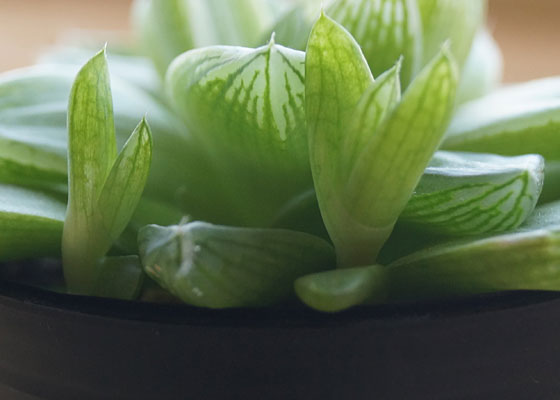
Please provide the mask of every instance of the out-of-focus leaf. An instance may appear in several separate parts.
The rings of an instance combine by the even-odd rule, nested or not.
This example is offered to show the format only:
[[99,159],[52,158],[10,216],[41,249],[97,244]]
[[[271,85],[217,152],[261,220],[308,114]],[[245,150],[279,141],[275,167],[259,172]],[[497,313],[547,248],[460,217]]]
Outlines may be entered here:
[[458,96],[458,103],[465,103],[484,96],[490,93],[498,87],[501,81],[503,73],[503,58],[499,46],[487,29],[482,29],[478,33],[474,40],[472,48],[463,70]]
[[66,205],[58,197],[42,192],[9,185],[0,184],[0,260],[4,261],[14,259],[53,256],[59,256]]
[[145,276],[141,262],[138,256],[125,256],[123,257],[109,257],[99,260],[97,264],[97,280],[90,295],[94,296],[101,297],[125,300],[134,300],[138,298],[142,290]]
[[276,304],[291,299],[294,294],[293,284],[296,279],[304,275],[333,268],[335,264],[334,254],[331,246],[321,239],[302,233],[280,230],[247,229],[216,226],[204,223],[196,222],[185,225],[168,227],[149,226],[142,229],[139,234],[140,254],[146,273],[164,288],[190,305],[212,308],[261,307]]
[[417,0],[422,20],[423,30],[423,59],[424,63],[429,62],[438,52],[443,43],[450,39],[453,53],[459,65],[463,66],[470,52],[472,43],[478,30],[483,23],[486,12],[486,0]]
[[549,78],[541,80],[515,85],[501,89],[489,95],[466,104],[459,108],[447,133],[443,148],[447,150],[481,152],[486,152],[504,155],[541,154],[549,161],[560,160],[560,78]]
[[133,20],[147,54],[151,57],[162,76],[174,58],[186,51],[197,48],[215,45],[227,45],[250,46],[259,45],[257,41],[265,30],[273,23],[273,17],[275,10],[274,1],[262,0],[164,0],[136,0],[135,5]]

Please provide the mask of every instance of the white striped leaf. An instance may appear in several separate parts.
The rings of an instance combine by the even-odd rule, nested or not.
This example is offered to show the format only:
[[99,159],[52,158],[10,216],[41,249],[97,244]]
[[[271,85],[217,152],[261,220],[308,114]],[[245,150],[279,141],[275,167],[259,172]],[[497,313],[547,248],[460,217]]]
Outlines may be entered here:
[[[455,64],[446,49],[427,67],[411,85],[402,100],[398,103],[398,89],[386,90],[367,90],[373,80],[358,45],[347,31],[328,17],[322,16],[313,29],[308,47],[306,67],[306,102],[312,167],[317,195],[325,223],[337,250],[340,265],[348,267],[373,263],[397,220],[440,142],[453,108],[457,79]],[[394,71],[374,84],[381,86],[385,83],[390,87],[398,84]],[[340,152],[340,148],[355,149],[349,152]],[[380,104],[389,109],[380,113]],[[344,146],[347,141],[358,146]]]
[[519,227],[533,211],[541,193],[544,175],[544,160],[539,155],[532,155],[509,158],[484,154],[439,152],[430,163],[405,210],[400,217],[400,221],[435,233],[449,235],[475,235],[508,231]]
[[177,108],[192,131],[212,155],[222,177],[220,184],[229,190],[230,199],[237,200],[237,213],[246,217],[242,224],[263,224],[269,221],[280,205],[296,194],[311,186],[310,178],[304,108],[304,53],[278,46],[272,41],[269,45],[256,49],[236,47],[213,47],[190,51],[176,59],[170,68],[167,80],[167,89],[171,94]]
[[419,71],[422,66],[421,61],[422,44],[421,23],[420,15],[416,0],[336,0],[327,9],[327,14],[347,29],[360,45],[374,76],[378,75],[391,68],[400,57],[404,58],[403,62],[401,79],[403,87],[407,87],[411,80]]

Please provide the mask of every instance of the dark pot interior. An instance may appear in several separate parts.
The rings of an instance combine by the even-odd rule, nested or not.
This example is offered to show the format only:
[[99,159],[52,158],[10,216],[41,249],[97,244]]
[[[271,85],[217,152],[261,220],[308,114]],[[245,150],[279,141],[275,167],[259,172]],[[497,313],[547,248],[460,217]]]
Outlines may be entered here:
[[560,295],[549,293],[515,293],[472,298],[443,303],[363,308],[336,315],[324,315],[300,308],[255,310],[207,311],[188,307],[145,304],[61,295],[4,282],[0,286],[0,398],[9,400],[42,399],[54,400],[99,399],[357,399],[557,399],[560,392]]

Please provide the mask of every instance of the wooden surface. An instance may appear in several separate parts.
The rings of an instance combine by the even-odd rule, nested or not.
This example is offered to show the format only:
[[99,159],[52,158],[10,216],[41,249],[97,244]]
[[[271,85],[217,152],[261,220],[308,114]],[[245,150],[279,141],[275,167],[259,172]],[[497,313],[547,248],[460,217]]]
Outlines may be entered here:
[[[102,30],[108,29],[126,35],[130,27],[129,20],[129,6],[133,0],[0,0],[0,69],[2,71],[32,63],[41,50],[53,43],[76,28]],[[560,75],[560,20],[560,0],[490,0],[490,16],[489,23],[503,49],[506,60],[505,79],[510,82],[551,75]]]

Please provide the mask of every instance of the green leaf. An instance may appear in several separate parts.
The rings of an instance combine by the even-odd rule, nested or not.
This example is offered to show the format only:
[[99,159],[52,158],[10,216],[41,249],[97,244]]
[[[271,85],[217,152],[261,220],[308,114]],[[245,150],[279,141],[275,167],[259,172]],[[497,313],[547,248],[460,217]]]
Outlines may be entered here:
[[463,70],[458,97],[458,103],[465,103],[484,96],[497,89],[502,79],[503,71],[503,58],[499,46],[487,29],[481,29],[477,34]]
[[219,183],[228,191],[225,196],[234,205],[233,212],[239,216],[239,225],[264,225],[269,223],[278,210],[287,200],[311,186],[304,112],[304,53],[277,46],[272,40],[269,45],[256,49],[236,47],[212,47],[188,52],[177,59],[170,68],[167,79],[167,87],[178,109],[191,130],[206,147],[220,173]]
[[119,237],[126,227],[135,211],[145,186],[149,173],[152,155],[152,135],[148,124],[144,118],[133,132],[114,164],[101,192],[98,202],[98,206],[101,212],[103,220],[103,226],[106,233],[109,246]]
[[459,65],[462,66],[469,55],[472,43],[477,31],[484,21],[487,0],[417,0],[422,20],[423,30],[424,46],[423,51],[424,55],[423,59],[425,63],[429,62],[438,52],[442,44],[448,40],[451,40],[452,51]]
[[56,196],[42,192],[9,185],[0,184],[0,260],[25,259],[36,257],[56,256],[60,255],[60,248],[64,218],[66,210],[65,204]]
[[89,293],[95,278],[95,264],[99,258],[103,257],[110,247],[104,237],[100,224],[100,211],[98,207],[98,200],[116,157],[116,143],[111,90],[105,53],[104,49],[88,62],[78,74],[70,95],[68,118],[68,154],[69,162],[68,185],[69,190],[67,215],[65,220],[62,245],[63,260],[65,279],[70,290],[74,292]]
[[389,301],[415,301],[427,299],[451,297],[517,290],[560,290],[560,231],[557,226],[550,228],[499,236],[460,244],[448,244],[421,251],[397,261],[389,266],[388,277],[390,284]]
[[97,280],[90,295],[100,297],[127,300],[134,300],[138,298],[142,290],[145,276],[142,265],[138,256],[127,256],[123,257],[109,257],[99,260],[97,264]]
[[83,226],[89,225],[87,221],[95,212],[95,204],[101,193],[106,180],[117,156],[115,129],[110,81],[105,51],[103,50],[90,60],[79,73],[75,81],[70,97],[68,117],[69,191],[69,215],[71,221],[74,215],[79,219],[78,215],[82,213],[85,220]]
[[341,311],[357,305],[421,301],[504,291],[525,290],[560,290],[560,202],[538,207],[526,223],[515,232],[505,235],[444,243],[437,245],[435,240],[423,249],[391,263],[388,267],[374,266],[324,272],[303,277],[296,281],[296,291],[303,302],[314,309],[330,312]]
[[386,299],[386,292],[385,267],[376,265],[374,266],[334,270],[306,276],[298,279],[295,284],[295,290],[301,301],[310,307],[322,312],[336,312],[345,310],[351,307],[371,302],[379,303]]
[[414,76],[418,73],[422,66],[422,32],[420,15],[416,1],[412,0],[336,0],[327,9],[327,13],[350,32],[360,45],[375,77],[392,67],[400,57],[404,57],[401,79],[404,87],[408,86]]
[[544,184],[543,188],[542,193],[539,199],[539,203],[543,204],[558,200],[560,200],[560,162],[556,161],[547,161],[545,167],[545,175]]
[[[324,15],[315,26],[310,39],[307,56],[306,95],[311,161],[319,204],[328,230],[335,245],[340,266],[349,267],[374,263],[380,249],[389,236],[398,217],[404,208],[434,152],[438,147],[453,109],[457,79],[456,68],[451,56],[445,49],[414,81],[400,103],[394,106],[398,99],[398,67],[374,84],[379,87],[367,90],[371,83],[371,75],[357,45],[348,32]],[[343,151],[340,157],[340,147],[351,151]]]
[[[0,182],[61,191],[66,191],[67,177],[67,119],[68,99],[77,68],[66,66],[41,65],[0,75],[0,166]],[[220,200],[224,197],[220,187],[216,185],[212,167],[205,152],[183,124],[169,109],[142,90],[133,86],[117,76],[112,76],[111,83],[114,100],[114,111],[118,146],[122,147],[144,113],[148,113],[153,134],[155,152],[145,195],[151,201],[182,210],[198,217],[214,221],[235,222],[231,210],[225,209]],[[151,223],[167,224],[166,220],[155,220]]]
[[186,225],[166,227],[150,226],[143,228],[139,233],[140,254],[146,273],[163,287],[187,303],[195,306],[215,308],[250,307],[263,307],[289,300],[293,294],[293,284],[296,279],[307,274],[334,268],[334,254],[331,246],[321,239],[302,233],[280,230],[230,228],[198,222],[194,222]]
[[560,78],[549,78],[541,80],[506,87],[480,99],[463,105],[457,112],[448,131],[443,147],[447,150],[483,152],[487,152],[504,155],[519,155],[531,153],[543,155],[547,160],[560,160],[560,145],[558,132],[560,128]]
[[168,67],[175,57],[186,51],[197,48],[214,45],[234,45],[251,46],[256,44],[255,40],[272,24],[273,12],[273,2],[258,0],[200,0],[137,0],[135,4],[134,17],[135,26],[147,53],[155,63],[160,73],[164,75]]
[[70,95],[68,118],[68,152],[69,164],[68,185],[69,189],[67,214],[64,225],[62,245],[63,265],[65,278],[69,291],[74,293],[91,294],[100,290],[97,286],[100,271],[98,267],[99,260],[104,257],[128,224],[142,194],[149,171],[152,151],[151,134],[145,120],[140,123],[126,144],[118,158],[116,152],[116,139],[113,118],[112,95],[105,49],[90,60],[78,73]]
[[478,235],[488,233],[497,233],[515,229],[521,225],[533,211],[542,189],[544,174],[544,160],[539,155],[532,155],[509,158],[484,154],[438,152],[433,159],[416,189],[413,197],[400,217],[400,221],[434,233],[449,235]]
[[302,233],[278,230],[231,228],[196,222],[185,225],[168,227],[150,226],[141,229],[139,236],[140,254],[146,273],[164,288],[187,303],[196,306],[212,308],[261,307],[279,303],[290,299],[293,295],[293,284],[296,279],[304,275],[334,268],[334,256],[331,246],[321,239]]

